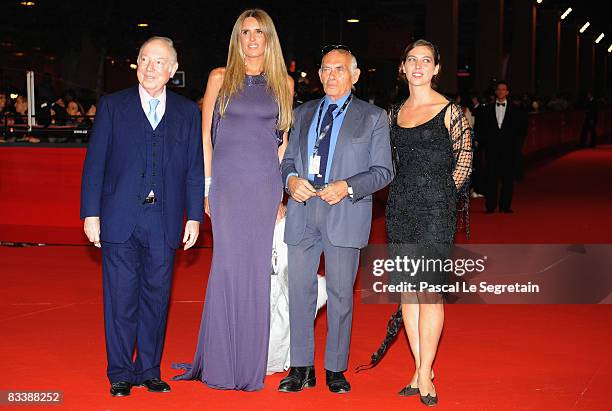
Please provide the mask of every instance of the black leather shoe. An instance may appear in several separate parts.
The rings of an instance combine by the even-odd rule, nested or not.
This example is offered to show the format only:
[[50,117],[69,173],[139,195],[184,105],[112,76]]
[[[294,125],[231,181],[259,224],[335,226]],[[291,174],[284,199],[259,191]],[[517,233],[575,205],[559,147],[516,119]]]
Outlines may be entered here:
[[298,392],[303,390],[303,388],[308,388],[315,387],[316,383],[315,371],[314,366],[308,366],[304,367],[291,367],[287,376],[281,380],[278,389],[281,392]]
[[171,390],[170,386],[165,382],[158,378],[152,378],[152,379],[145,380],[141,386],[143,385],[147,388],[149,392],[153,392],[160,393],[170,392]]
[[410,384],[409,384],[401,390],[398,394],[401,396],[413,396],[419,393],[419,389],[417,388],[411,387]]
[[420,399],[423,404],[427,406],[433,406],[437,405],[438,401],[438,396],[433,396],[430,394],[428,394],[425,396],[420,395]]
[[131,392],[132,383],[124,381],[120,381],[120,382],[111,383],[110,394],[115,397],[129,396]]
[[333,393],[346,393],[350,392],[351,388],[349,383],[344,376],[342,372],[333,372],[326,369],[326,383],[329,389]]

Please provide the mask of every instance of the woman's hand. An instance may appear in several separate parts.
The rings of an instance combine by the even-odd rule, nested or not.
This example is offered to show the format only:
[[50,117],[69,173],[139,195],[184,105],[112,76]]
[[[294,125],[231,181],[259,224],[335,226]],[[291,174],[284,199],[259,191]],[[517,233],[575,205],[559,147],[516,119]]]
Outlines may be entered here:
[[205,197],[205,205],[204,203],[205,209],[205,213],[209,218],[211,217],[210,213],[209,202],[208,197]]
[[277,212],[276,223],[274,224],[278,224],[280,220],[285,217],[286,211],[286,206],[282,203],[281,202]]

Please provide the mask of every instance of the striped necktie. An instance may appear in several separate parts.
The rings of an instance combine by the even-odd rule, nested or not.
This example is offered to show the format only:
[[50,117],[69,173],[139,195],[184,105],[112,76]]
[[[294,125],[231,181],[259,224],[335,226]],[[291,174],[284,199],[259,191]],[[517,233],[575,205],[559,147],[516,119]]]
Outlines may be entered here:
[[324,116],[319,130],[324,130],[328,123],[330,126],[324,136],[319,145],[318,154],[321,158],[320,163],[319,174],[314,176],[314,182],[318,185],[322,185],[326,183],[326,172],[330,148],[330,144],[333,125],[333,112],[338,106],[335,104],[330,104]]

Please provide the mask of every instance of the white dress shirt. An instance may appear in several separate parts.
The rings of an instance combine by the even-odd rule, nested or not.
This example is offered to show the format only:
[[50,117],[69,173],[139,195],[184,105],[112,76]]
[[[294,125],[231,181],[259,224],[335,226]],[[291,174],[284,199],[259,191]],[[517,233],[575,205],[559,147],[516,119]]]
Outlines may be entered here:
[[166,102],[166,87],[164,86],[162,93],[158,97],[154,97],[150,96],[146,90],[140,84],[138,88],[142,108],[146,116],[148,115],[150,108],[150,101],[155,98],[155,99],[159,100],[159,104],[157,105],[156,110],[157,118],[161,120],[165,112]]
[[[508,103],[507,99],[503,101],[496,100],[495,105],[495,110],[498,127],[499,128],[501,129],[504,118]],[[498,103],[505,104],[502,106],[498,105]]]

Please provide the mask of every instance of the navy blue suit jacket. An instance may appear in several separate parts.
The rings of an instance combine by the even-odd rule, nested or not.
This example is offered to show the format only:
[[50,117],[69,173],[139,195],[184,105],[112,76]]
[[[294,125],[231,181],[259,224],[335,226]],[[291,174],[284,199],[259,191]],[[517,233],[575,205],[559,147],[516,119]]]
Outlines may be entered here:
[[[99,216],[101,221],[101,241],[121,243],[129,238],[135,227],[136,217],[142,205],[143,175],[145,168],[145,139],[143,123],[143,112],[137,86],[105,96],[100,99],[85,161],[82,178],[80,217]],[[204,174],[201,129],[201,114],[196,104],[172,92],[167,90],[162,171],[163,175],[162,216],[167,243],[175,249],[180,244],[185,211],[188,220],[203,221],[204,185]]]

